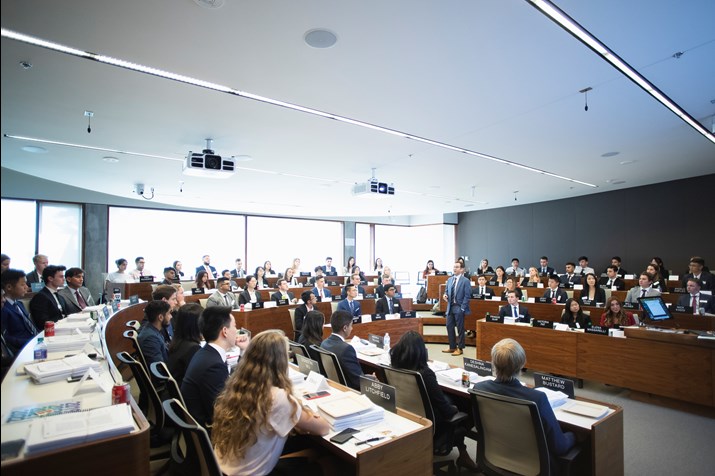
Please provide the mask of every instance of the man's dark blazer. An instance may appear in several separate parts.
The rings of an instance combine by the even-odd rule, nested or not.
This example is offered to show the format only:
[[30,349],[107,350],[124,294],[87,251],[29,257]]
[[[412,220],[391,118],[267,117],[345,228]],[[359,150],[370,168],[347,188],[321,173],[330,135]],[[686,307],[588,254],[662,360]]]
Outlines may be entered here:
[[[376,314],[390,314],[388,307],[388,301],[387,297],[383,297],[377,301],[376,306]],[[393,313],[398,313],[403,310],[397,297],[392,298],[393,309]]]
[[[362,285],[358,285],[358,294],[363,295],[365,294],[365,291]],[[346,291],[347,293],[347,288],[345,287],[343,287],[341,293],[342,298],[345,299],[346,299],[347,296]]]
[[[519,319],[520,321],[527,322],[531,319],[531,315],[530,315],[527,307],[522,305],[518,302],[517,307],[518,315],[522,315],[523,317]],[[511,305],[507,304],[499,308],[499,317],[512,317],[512,312]]]
[[[710,273],[702,271],[700,275],[701,290],[707,290],[713,291],[714,280],[714,276]],[[682,286],[686,287],[688,279],[690,279],[694,277],[692,273],[689,273],[684,276],[681,282]]]
[[246,276],[246,273],[244,269],[243,270],[242,268],[240,273],[234,268],[230,273],[232,278],[242,278]]
[[167,364],[169,370],[172,376],[176,381],[180,388],[189,364],[193,357],[202,347],[198,342],[187,340],[182,340],[176,344],[169,348],[169,358]]
[[[705,313],[715,313],[715,296],[699,293],[699,307],[704,309]],[[679,297],[677,304],[682,306],[689,307],[692,305],[692,297],[690,294],[686,294]]]
[[622,279],[625,275],[630,274],[630,273],[624,269],[619,267],[617,273]]
[[[485,289],[485,293],[484,291],[483,295],[485,299],[489,299],[494,296],[494,292],[489,286],[485,285],[484,287]],[[480,289],[479,285],[472,287],[471,292],[472,294],[479,293]]]
[[[561,288],[557,288],[555,292],[555,295],[556,303],[560,303],[558,304],[564,303],[568,300],[568,296],[566,292],[562,289]],[[551,299],[551,288],[547,288],[543,295],[543,297]]]
[[320,267],[322,269],[324,273],[336,273],[337,271],[335,267],[333,266],[329,267],[331,268],[326,268],[328,267],[324,265]]
[[574,284],[581,284],[581,275],[575,274],[575,273],[571,275],[571,281],[569,281],[568,275],[564,274],[559,279],[560,283],[573,285]]
[[358,361],[355,349],[350,345],[342,340],[339,336],[332,334],[320,344],[322,348],[336,355],[340,364],[348,386],[356,390],[360,389],[359,377],[363,374],[362,369]]
[[60,303],[61,309],[57,307],[57,302],[54,298],[51,291],[46,286],[33,297],[30,302],[30,313],[38,331],[44,330],[45,321],[51,321],[56,322],[61,319],[66,315],[65,308],[65,300],[61,296],[57,296]]
[[[271,300],[278,302],[281,298],[282,300],[282,295],[281,291],[275,291],[271,296]],[[293,303],[292,302],[295,297],[293,293],[289,291],[285,293],[288,295],[289,299],[289,303]]]
[[38,283],[42,282],[41,275],[36,272],[38,271],[34,270],[26,274],[26,283],[29,285],[33,283]]
[[[76,297],[75,292],[72,288],[66,286],[59,290],[58,294],[64,298],[65,311],[67,315],[82,312],[82,309],[79,304]],[[81,286],[78,290],[88,306],[95,305],[88,288]]]
[[471,313],[469,305],[469,300],[471,297],[471,289],[470,280],[464,276],[460,276],[457,286],[456,293],[454,289],[454,282],[455,276],[452,276],[448,279],[445,291],[448,296],[448,301],[446,315],[449,315],[452,310],[452,294],[454,293],[454,299],[458,308],[455,312],[461,312],[466,315]]
[[[209,268],[211,271],[211,275],[208,279],[216,279],[217,277],[217,272],[215,267],[210,265],[209,264]],[[205,265],[202,265],[196,268],[195,276],[196,274],[197,276],[200,271],[204,271],[206,270],[204,266]]]
[[576,442],[574,433],[569,432],[563,433],[545,394],[540,391],[523,386],[516,378],[511,381],[506,382],[488,381],[483,381],[475,384],[474,389],[501,395],[536,402],[546,437],[548,447],[551,454],[556,455],[563,455],[574,446]]
[[[2,335],[12,351],[16,355],[37,333],[37,332],[21,300],[16,300],[17,308],[8,302],[3,306],[0,320],[1,322]],[[20,313],[24,312],[25,317]]]
[[[323,290],[324,294],[326,298],[331,298],[332,296],[331,291],[326,287],[324,287]],[[315,287],[311,290],[314,295],[320,299],[319,292],[317,287]]]
[[541,276],[550,276],[554,274],[555,272],[554,268],[547,266],[546,269],[546,273],[542,272],[542,268],[543,267],[539,266],[535,268],[538,270],[538,274]]
[[344,299],[338,303],[337,310],[341,310],[346,311],[354,317],[358,317],[362,315],[361,310],[361,306],[359,301],[355,300],[352,301],[353,305],[353,309],[351,312],[349,302],[347,299]]
[[[617,290],[621,291],[626,289],[625,288],[625,284],[624,280],[620,277],[617,277],[613,282],[612,286],[616,286]],[[609,279],[608,277],[602,277],[599,281],[599,286],[607,286]]]
[[181,390],[187,409],[197,422],[204,427],[211,424],[213,420],[214,403],[218,395],[223,389],[229,375],[227,366],[218,351],[207,343],[204,347],[195,354],[189,364],[181,386]]
[[308,312],[309,312],[307,308],[306,304],[302,304],[295,308],[294,315],[294,320],[296,333],[299,333],[301,331],[304,319]]

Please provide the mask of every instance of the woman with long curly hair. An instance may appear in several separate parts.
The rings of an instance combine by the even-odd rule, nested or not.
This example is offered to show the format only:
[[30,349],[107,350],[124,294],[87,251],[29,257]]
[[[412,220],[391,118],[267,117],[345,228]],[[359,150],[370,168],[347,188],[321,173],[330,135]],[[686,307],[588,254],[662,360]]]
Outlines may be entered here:
[[600,327],[613,328],[617,328],[621,326],[631,326],[635,325],[635,320],[632,313],[623,310],[620,302],[617,297],[613,296],[608,298],[605,305],[606,310],[601,317],[600,322]]
[[212,435],[214,447],[222,472],[227,475],[266,475],[286,464],[292,472],[296,470],[296,461],[292,458],[279,460],[289,435],[294,428],[300,433],[324,435],[329,432],[329,424],[322,418],[301,405],[292,394],[292,385],[288,373],[288,354],[286,337],[276,331],[264,331],[254,337],[239,362],[237,370],[230,376],[224,389],[215,402]]

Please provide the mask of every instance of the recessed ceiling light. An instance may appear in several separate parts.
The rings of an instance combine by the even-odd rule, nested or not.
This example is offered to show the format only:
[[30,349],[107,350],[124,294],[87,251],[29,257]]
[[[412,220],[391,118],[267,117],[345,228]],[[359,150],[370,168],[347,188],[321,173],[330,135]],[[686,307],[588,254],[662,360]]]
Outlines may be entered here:
[[233,159],[237,162],[246,162],[251,161],[253,160],[252,156],[248,155],[236,155],[238,156],[233,156]]
[[304,36],[304,41],[310,46],[314,48],[319,48],[323,49],[332,47],[337,41],[336,35],[332,32],[328,30],[324,29],[314,29],[307,32]]
[[617,155],[621,152],[613,151],[611,152],[607,152],[601,155],[601,157],[607,158],[608,157],[612,157]]
[[620,165],[627,165],[632,164],[638,162],[638,160],[628,160],[624,161],[622,161],[621,160]]
[[118,163],[119,161],[120,160],[115,157],[110,156],[106,156],[102,158],[103,161],[109,163]]
[[39,154],[43,153],[47,153],[47,149],[43,147],[37,146],[23,146],[21,149],[26,152]]

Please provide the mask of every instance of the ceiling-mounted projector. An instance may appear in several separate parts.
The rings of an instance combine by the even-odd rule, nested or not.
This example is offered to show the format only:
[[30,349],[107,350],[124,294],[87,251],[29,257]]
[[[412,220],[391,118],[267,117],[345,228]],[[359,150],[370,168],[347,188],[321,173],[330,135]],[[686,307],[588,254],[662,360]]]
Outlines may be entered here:
[[394,195],[395,191],[394,185],[391,183],[379,182],[374,176],[366,182],[354,184],[352,189],[353,195],[375,194]]
[[219,155],[215,154],[211,147],[212,139],[206,139],[207,143],[207,148],[200,153],[195,153],[191,151],[187,154],[183,167],[183,172],[185,175],[206,177],[223,178],[227,178],[234,174],[235,170],[235,163],[233,158],[223,158]]

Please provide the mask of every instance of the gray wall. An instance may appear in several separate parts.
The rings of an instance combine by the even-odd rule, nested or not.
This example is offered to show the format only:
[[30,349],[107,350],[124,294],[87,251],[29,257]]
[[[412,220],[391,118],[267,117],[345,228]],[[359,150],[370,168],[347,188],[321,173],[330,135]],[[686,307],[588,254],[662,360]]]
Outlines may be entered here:
[[561,273],[566,261],[575,261],[581,254],[589,257],[591,266],[599,272],[610,264],[610,258],[615,255],[621,256],[625,270],[636,273],[642,271],[653,256],[660,256],[668,268],[681,275],[686,271],[689,258],[694,255],[703,256],[709,268],[715,268],[715,211],[713,207],[713,197],[715,193],[715,174],[700,177],[614,191],[573,198],[490,210],[460,213],[457,234],[457,252],[470,257],[468,268],[475,269],[485,256],[493,267],[497,265],[510,266],[511,257],[519,257],[522,268],[538,263],[539,256],[549,256],[551,266]]

